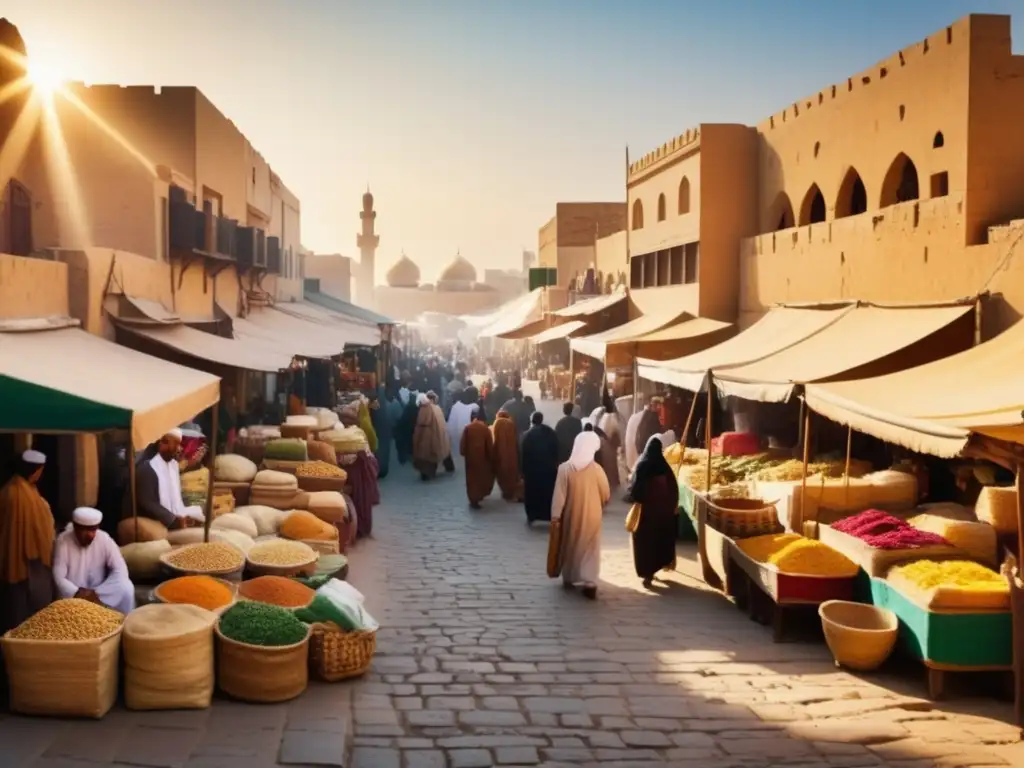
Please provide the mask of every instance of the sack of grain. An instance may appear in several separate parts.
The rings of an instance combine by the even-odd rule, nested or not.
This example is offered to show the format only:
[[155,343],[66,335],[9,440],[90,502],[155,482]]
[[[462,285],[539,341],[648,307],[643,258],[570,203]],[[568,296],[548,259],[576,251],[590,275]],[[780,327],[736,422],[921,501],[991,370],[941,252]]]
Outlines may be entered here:
[[160,575],[160,556],[171,549],[171,544],[166,539],[146,542],[131,543],[120,548],[121,553],[125,561],[131,580],[136,583],[145,583],[157,580]]
[[298,438],[282,438],[268,441],[264,450],[264,460],[275,460],[301,462],[308,460],[306,441]]
[[260,470],[255,476],[253,480],[253,491],[268,489],[275,490],[286,489],[297,490],[298,486],[297,481],[294,475],[288,473],[271,470]]
[[299,490],[287,488],[277,490],[270,488],[258,488],[254,487],[250,497],[251,505],[271,507],[280,510],[289,510],[297,508],[296,503],[296,498],[299,494]]
[[[21,714],[66,717],[102,718],[116,702],[118,691],[118,663],[123,616],[86,601],[71,599],[56,601],[21,625],[5,634],[2,640],[3,655],[8,678],[11,711]],[[89,629],[96,627],[97,638],[89,639],[33,639],[15,636],[32,621],[35,629],[50,637],[67,636],[65,629],[72,626],[77,636],[90,635]],[[54,617],[48,629],[44,627],[50,616]]]
[[215,613],[193,605],[157,603],[140,607],[130,613],[125,620],[123,638],[125,677],[125,706],[133,710],[181,709],[203,709],[210,705],[215,684],[213,627],[217,618]]
[[1000,535],[1011,535],[1016,533],[1018,528],[1016,490],[1012,487],[986,486],[981,489],[975,508],[975,513],[979,521],[989,523]]
[[290,512],[271,507],[251,505],[236,508],[235,513],[250,518],[256,524],[257,536],[276,535],[282,522]]
[[344,497],[341,493],[330,491],[322,491],[318,492],[309,492],[306,509],[325,523],[335,524],[344,520],[347,507]]
[[318,426],[318,420],[316,416],[310,415],[290,415],[286,417],[285,424],[292,426],[315,428]]
[[338,414],[332,410],[327,408],[313,407],[306,407],[307,415],[312,416],[316,418],[316,424],[315,429],[319,431],[326,430],[331,428],[338,424],[339,420]]
[[337,465],[337,455],[333,446],[329,443],[317,440],[307,441],[307,452],[310,461],[321,461],[328,464]]
[[218,530],[225,529],[239,531],[254,539],[259,533],[258,527],[254,521],[248,516],[236,512],[219,516],[211,522],[211,530]]
[[214,476],[216,481],[250,483],[256,475],[258,470],[257,465],[252,461],[244,456],[237,454],[222,454],[215,458]]
[[[210,530],[209,542],[222,542],[231,544],[245,553],[253,546],[254,538],[239,531],[227,529]],[[202,527],[194,527],[169,532],[169,543],[174,547],[202,543],[204,539],[204,531]]]
[[202,494],[205,498],[209,485],[209,470],[205,466],[201,468],[185,473],[180,476],[181,489],[183,494]]
[[117,530],[117,541],[122,546],[138,542],[145,542],[167,540],[168,536],[168,530],[161,522],[145,517],[128,517],[119,522]]
[[937,534],[972,557],[988,565],[996,565],[998,561],[998,535],[995,528],[987,523],[950,519],[934,514],[921,514],[909,519],[910,524],[921,530]]

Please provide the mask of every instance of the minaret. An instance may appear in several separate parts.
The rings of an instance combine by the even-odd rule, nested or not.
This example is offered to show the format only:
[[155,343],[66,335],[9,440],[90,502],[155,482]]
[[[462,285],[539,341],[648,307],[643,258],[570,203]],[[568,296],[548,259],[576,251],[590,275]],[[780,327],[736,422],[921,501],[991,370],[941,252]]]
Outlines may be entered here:
[[375,308],[375,253],[379,243],[379,236],[375,234],[375,223],[374,198],[368,187],[362,199],[362,210],[360,214],[361,224],[361,232],[357,236],[357,245],[360,250],[360,263],[357,282],[356,297],[356,302],[363,307],[370,308]]

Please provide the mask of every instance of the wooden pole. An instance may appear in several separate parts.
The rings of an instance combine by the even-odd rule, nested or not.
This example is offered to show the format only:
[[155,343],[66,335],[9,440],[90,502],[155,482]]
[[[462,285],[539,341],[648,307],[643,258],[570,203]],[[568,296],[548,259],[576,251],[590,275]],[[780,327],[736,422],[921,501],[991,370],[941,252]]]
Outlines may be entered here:
[[212,523],[214,480],[214,470],[218,439],[219,427],[219,401],[212,406],[212,424],[209,444],[210,448],[206,457],[206,464],[209,472],[208,483],[208,491],[205,503],[204,518],[204,542],[208,542]]
[[137,543],[140,539],[137,506],[136,474],[135,449],[131,427],[129,429],[128,445],[126,451],[126,456],[129,466],[129,490],[131,502],[131,506],[134,522],[134,536]]
[[710,495],[711,488],[712,466],[712,448],[711,444],[713,435],[712,424],[712,400],[713,380],[712,373],[709,369],[705,379],[707,394],[705,425],[705,447],[707,451],[706,472],[706,492]]
[[695,412],[697,403],[699,397],[699,393],[694,393],[683,432],[680,440],[681,444],[681,461],[685,454],[685,450],[688,445],[688,436],[689,432]]
[[810,411],[807,407],[805,401],[802,401],[803,421],[803,463],[801,485],[801,490],[800,513],[799,520],[793,526],[794,531],[802,534],[806,505],[807,477],[810,444],[809,441],[810,419]]
[[1017,556],[1018,568],[1024,570],[1024,481],[1022,481],[1022,466],[1019,462],[1016,467],[1015,478],[1015,488],[1017,503],[1018,531],[1018,551]]
[[852,426],[848,426],[845,463],[844,472],[844,502],[848,502],[850,479],[851,458],[852,446]]

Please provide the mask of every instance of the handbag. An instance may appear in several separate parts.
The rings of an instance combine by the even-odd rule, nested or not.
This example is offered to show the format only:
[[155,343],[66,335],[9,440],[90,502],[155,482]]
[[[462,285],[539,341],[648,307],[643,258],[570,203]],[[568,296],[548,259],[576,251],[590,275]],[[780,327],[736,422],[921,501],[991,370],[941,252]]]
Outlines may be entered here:
[[561,519],[551,520],[549,532],[549,537],[547,559],[547,575],[551,578],[556,578],[560,575],[561,569],[561,558],[562,530]]
[[635,533],[639,525],[641,514],[641,506],[639,503],[635,503],[630,507],[625,520],[625,530],[630,533]]

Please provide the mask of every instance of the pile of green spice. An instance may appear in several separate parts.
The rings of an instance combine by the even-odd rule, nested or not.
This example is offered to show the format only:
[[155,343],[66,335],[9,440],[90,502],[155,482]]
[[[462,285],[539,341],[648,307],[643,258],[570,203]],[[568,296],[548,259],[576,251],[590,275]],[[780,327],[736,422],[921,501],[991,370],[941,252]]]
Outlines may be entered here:
[[220,632],[227,638],[246,644],[271,647],[291,645],[304,639],[309,628],[295,616],[292,611],[272,605],[255,602],[244,601],[235,604],[222,615],[219,622]]

